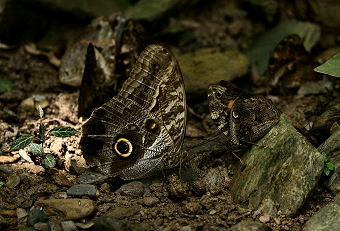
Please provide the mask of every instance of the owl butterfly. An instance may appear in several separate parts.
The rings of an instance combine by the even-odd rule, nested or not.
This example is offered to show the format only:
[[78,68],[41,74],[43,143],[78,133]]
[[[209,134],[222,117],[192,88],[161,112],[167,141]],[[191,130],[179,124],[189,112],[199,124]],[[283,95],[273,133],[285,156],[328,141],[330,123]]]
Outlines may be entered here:
[[165,48],[159,45],[149,45],[140,55],[132,69],[129,77],[124,83],[118,95],[94,111],[91,116],[84,124],[82,128],[82,136],[80,141],[81,149],[85,159],[90,166],[96,167],[104,174],[110,176],[117,176],[126,180],[144,178],[165,167],[165,159],[170,155],[177,155],[182,145],[185,133],[186,119],[186,99],[181,71],[175,57]]
[[211,117],[217,124],[218,128],[227,138],[227,144],[228,148],[234,151],[239,151],[263,137],[279,120],[280,113],[273,103],[268,99],[262,96],[251,95],[244,92],[231,83],[226,81],[222,81],[217,85],[210,85],[208,92],[209,106]]

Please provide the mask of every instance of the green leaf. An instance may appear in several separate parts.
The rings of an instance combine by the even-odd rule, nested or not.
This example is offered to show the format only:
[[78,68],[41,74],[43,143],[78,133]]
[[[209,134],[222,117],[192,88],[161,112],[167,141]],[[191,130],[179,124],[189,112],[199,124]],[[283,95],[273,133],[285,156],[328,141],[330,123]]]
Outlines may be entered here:
[[2,188],[4,184],[4,182],[2,181],[0,181],[0,188]]
[[326,166],[329,170],[334,170],[335,168],[333,164],[334,163],[328,162],[327,161]]
[[25,135],[24,135],[15,140],[12,145],[10,151],[17,150],[21,149],[25,147],[31,143],[34,137],[33,135],[27,134]]
[[314,71],[319,72],[321,73],[330,75],[336,77],[340,77],[340,54],[338,54],[336,55],[321,65],[315,68]]
[[33,153],[37,154],[41,154],[43,153],[43,149],[41,144],[33,143],[32,142],[29,146],[29,147],[32,152]]
[[329,169],[325,167],[324,170],[323,170],[325,175],[328,176],[330,174],[330,170]]
[[46,167],[51,168],[55,167],[56,163],[56,161],[53,155],[49,154],[45,155],[42,159],[42,164]]
[[324,161],[325,162],[329,161],[328,160],[328,158],[325,152],[320,153],[322,154]]
[[45,138],[45,134],[46,128],[42,122],[40,120],[39,131],[39,136],[42,142],[44,142]]
[[40,105],[38,105],[38,111],[40,118],[42,118],[44,114],[44,112]]
[[54,136],[59,137],[69,137],[74,135],[80,132],[78,131],[73,128],[65,126],[59,126],[54,128],[53,128],[49,133]]
[[0,92],[4,92],[13,88],[13,83],[0,77]]

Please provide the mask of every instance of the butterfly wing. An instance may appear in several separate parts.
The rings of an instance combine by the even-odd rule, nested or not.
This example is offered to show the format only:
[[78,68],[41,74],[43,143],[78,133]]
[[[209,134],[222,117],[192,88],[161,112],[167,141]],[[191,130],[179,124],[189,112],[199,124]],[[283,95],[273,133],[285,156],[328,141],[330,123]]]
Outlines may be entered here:
[[[132,70],[130,76],[125,82],[119,94],[94,112],[91,117],[83,126],[83,134],[80,142],[84,157],[91,166],[97,166],[103,173],[113,176],[119,175],[124,179],[133,179],[145,177],[162,167],[161,159],[164,154],[179,150],[184,136],[185,118],[179,118],[185,115],[185,98],[183,82],[179,67],[174,57],[164,47],[157,45],[150,45],[142,52]],[[173,133],[179,131],[179,134]],[[171,122],[174,118],[175,122]]]

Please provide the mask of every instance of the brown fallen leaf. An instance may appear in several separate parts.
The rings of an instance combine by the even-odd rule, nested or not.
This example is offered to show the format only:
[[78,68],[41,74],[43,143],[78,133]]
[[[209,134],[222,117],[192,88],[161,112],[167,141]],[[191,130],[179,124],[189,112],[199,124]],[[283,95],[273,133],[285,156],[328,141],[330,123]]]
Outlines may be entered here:
[[11,163],[12,163],[18,160],[19,158],[19,156],[0,156],[0,164]]

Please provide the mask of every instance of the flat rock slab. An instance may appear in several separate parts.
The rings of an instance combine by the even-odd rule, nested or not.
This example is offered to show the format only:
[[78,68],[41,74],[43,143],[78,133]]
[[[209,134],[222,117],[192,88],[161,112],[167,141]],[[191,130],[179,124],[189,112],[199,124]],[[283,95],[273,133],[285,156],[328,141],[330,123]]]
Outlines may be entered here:
[[36,201],[35,204],[36,207],[42,207],[44,212],[49,216],[58,216],[64,219],[65,220],[74,220],[83,218],[93,213],[96,209],[94,201],[87,199],[46,199],[48,200],[44,200]]
[[308,195],[315,186],[322,172],[324,164],[322,155],[299,133],[295,129],[290,123],[286,115],[282,114],[280,118],[280,122],[265,136],[242,157],[245,166],[237,169],[231,183],[232,192],[234,199],[238,202],[248,202],[251,209],[258,209],[260,204],[263,211],[274,211],[274,206],[278,205],[280,210],[287,215],[294,214],[301,206],[305,201]]
[[246,56],[237,50],[227,50],[221,51],[221,49],[217,47],[213,48],[203,48],[193,52],[187,53],[177,57],[184,78],[186,93],[193,96],[206,94],[208,84],[214,84],[222,80],[226,80],[230,81],[237,77],[240,77],[244,75],[248,72],[249,62]]
[[74,185],[67,190],[67,194],[73,196],[79,196],[77,197],[86,196],[95,197],[96,195],[96,191],[97,191],[95,186],[94,185],[84,184],[76,184],[78,185]]
[[324,143],[320,145],[318,149],[320,152],[324,152],[327,156],[329,161],[334,165],[335,169],[333,173],[330,177],[327,178],[327,181],[326,186],[335,194],[339,193],[340,191],[340,139],[340,130],[335,132],[324,142]]
[[335,201],[330,203],[324,207],[319,210],[309,221],[307,221],[305,226],[303,230],[306,231],[322,231],[339,230],[340,228],[340,197],[338,197]]

